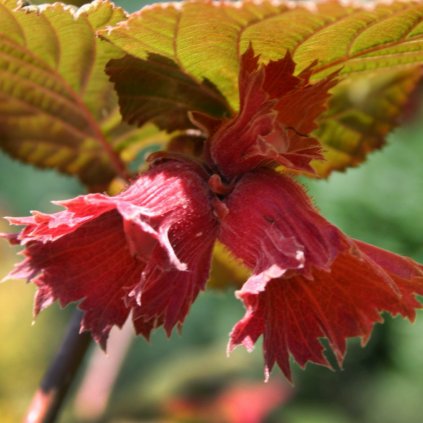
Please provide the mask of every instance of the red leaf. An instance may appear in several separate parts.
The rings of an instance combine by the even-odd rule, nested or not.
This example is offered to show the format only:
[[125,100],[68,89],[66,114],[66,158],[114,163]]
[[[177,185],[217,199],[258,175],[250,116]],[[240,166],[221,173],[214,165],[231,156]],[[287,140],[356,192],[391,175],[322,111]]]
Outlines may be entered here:
[[100,194],[86,195],[61,203],[67,210],[51,215],[36,213],[31,217],[10,219],[13,224],[26,225],[21,233],[10,240],[25,245],[26,258],[9,277],[25,277],[37,284],[39,288],[36,299],[35,314],[58,299],[63,306],[75,301],[80,301],[80,307],[85,313],[81,329],[91,331],[95,339],[104,347],[110,330],[113,325],[121,326],[132,309],[136,331],[148,337],[152,328],[163,325],[169,334],[174,326],[183,322],[191,304],[207,281],[213,244],[216,236],[217,226],[210,204],[209,193],[204,176],[196,166],[185,162],[165,161],[158,164],[144,174],[122,194],[112,197]]
[[309,79],[312,74],[312,65],[298,76],[294,76],[295,64],[288,52],[282,59],[260,66],[251,47],[242,55],[239,76],[240,112],[231,119],[225,121],[214,133],[209,142],[210,157],[218,166],[224,175],[231,177],[260,166],[278,163],[292,169],[309,172],[313,172],[309,161],[323,158],[320,143],[309,135],[312,130],[316,128],[315,120],[325,109],[329,97],[328,90],[335,85],[334,74],[315,84],[310,84]]
[[230,337],[229,350],[242,343],[249,351],[262,334],[267,377],[274,364],[278,364],[289,380],[291,376],[289,360],[291,354],[302,367],[309,361],[331,367],[323,353],[323,347],[318,338],[327,338],[338,360],[341,365],[345,354],[346,338],[359,336],[365,344],[371,333],[374,323],[383,321],[380,313],[386,311],[394,315],[400,314],[413,320],[415,316],[415,309],[422,307],[414,295],[423,295],[423,267],[411,260],[357,241],[355,249],[347,250],[340,254],[333,263],[330,272],[314,268],[311,280],[306,278],[299,273],[292,277],[273,279],[259,289],[247,283],[236,295],[244,302],[247,310],[243,319],[235,325]]
[[219,118],[230,113],[230,108],[225,99],[213,85],[207,81],[200,82],[185,72],[173,61],[163,56],[155,54],[149,54],[147,60],[143,60],[130,55],[126,55],[119,59],[113,59],[107,65],[106,70],[118,93],[121,112],[125,121],[129,123],[141,126],[147,122],[152,122],[160,128],[169,132],[179,129],[194,128],[188,117],[188,112],[192,110],[200,111]]
[[318,214],[301,186],[291,178],[269,169],[262,169],[243,175],[225,202],[229,214],[222,220],[219,240],[237,257],[256,273],[254,280],[258,283],[284,274],[290,269],[303,269],[306,273],[313,266],[329,270],[331,264],[341,249],[345,248],[346,244],[342,233]]
[[125,289],[129,289],[136,284],[143,269],[143,264],[128,254],[121,216],[115,211],[109,211],[82,225],[73,232],[52,242],[30,241],[27,246],[25,252],[27,259],[23,264],[28,271],[32,272],[30,278],[39,288],[36,295],[34,311],[36,314],[57,299],[62,306],[81,300],[80,307],[85,313],[80,329],[92,331],[93,338],[104,347],[109,333],[114,324],[121,327],[127,318],[130,310],[126,307],[124,301]]

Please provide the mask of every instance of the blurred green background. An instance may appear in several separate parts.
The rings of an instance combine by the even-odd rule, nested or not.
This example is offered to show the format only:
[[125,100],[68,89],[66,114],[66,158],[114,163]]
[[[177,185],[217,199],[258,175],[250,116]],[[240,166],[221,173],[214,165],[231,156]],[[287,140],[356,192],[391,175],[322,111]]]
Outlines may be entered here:
[[[216,292],[206,291],[195,303],[188,317],[181,336],[175,334],[168,340],[160,330],[153,335],[150,344],[141,338],[134,339],[118,376],[105,415],[95,421],[112,422],[170,422],[175,421],[225,422],[211,411],[220,407],[219,396],[233,386],[261,384],[263,379],[261,349],[260,344],[251,355],[240,349],[226,359],[225,351],[228,335],[233,325],[243,314],[243,307],[231,292]],[[357,340],[350,341],[344,370],[335,372],[309,364],[306,371],[295,368],[294,389],[283,383],[281,372],[274,370],[271,381],[280,383],[280,405],[269,413],[263,422],[306,423],[421,423],[423,414],[423,312],[412,326],[406,321],[386,317],[386,324],[377,326],[367,347],[361,350]],[[350,235],[423,262],[423,119],[416,119],[421,122],[398,130],[390,136],[387,147],[371,155],[366,163],[359,168],[331,176],[328,181],[306,181],[310,192],[323,215]],[[59,345],[72,309],[61,310],[55,305],[41,314],[35,325],[31,325],[34,287],[21,281],[3,283],[0,294],[0,340],[0,421],[4,423],[20,421],[42,374]],[[67,198],[83,192],[83,188],[71,178],[21,165],[0,153],[0,215],[27,215],[31,209],[50,211],[56,210],[48,201]],[[62,418],[63,422],[88,422],[87,413],[75,404],[73,391]],[[5,275],[16,260],[16,251],[0,239],[0,277]],[[128,0],[120,3],[132,11],[147,3]],[[191,408],[209,410],[196,419]],[[3,220],[0,224],[0,232],[8,230]]]

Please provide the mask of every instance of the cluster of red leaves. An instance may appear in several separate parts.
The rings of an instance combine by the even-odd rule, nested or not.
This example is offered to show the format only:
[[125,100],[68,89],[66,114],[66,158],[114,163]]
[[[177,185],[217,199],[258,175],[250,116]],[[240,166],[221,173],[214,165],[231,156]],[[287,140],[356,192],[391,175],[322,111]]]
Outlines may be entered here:
[[154,327],[163,326],[169,335],[175,326],[181,326],[192,303],[207,282],[213,245],[217,239],[236,257],[251,269],[252,275],[236,295],[246,306],[246,315],[235,326],[230,336],[229,351],[241,344],[251,350],[259,337],[263,335],[266,375],[276,362],[287,377],[291,378],[289,360],[291,354],[301,366],[310,361],[329,366],[319,339],[326,337],[340,364],[345,354],[346,338],[360,336],[365,343],[383,311],[413,319],[420,304],[414,297],[423,294],[423,267],[411,260],[351,239],[319,215],[301,186],[280,167],[296,172],[312,173],[311,160],[322,159],[321,145],[310,134],[328,99],[328,90],[337,82],[334,74],[315,84],[310,83],[313,65],[295,77],[295,65],[289,54],[280,60],[261,66],[250,47],[242,57],[239,76],[240,112],[228,119],[217,120],[193,111],[191,118],[207,137],[201,157],[167,153],[161,154],[150,160],[150,168],[122,193],[113,197],[101,194],[91,194],[60,203],[67,210],[50,215],[34,213],[32,217],[10,219],[10,223],[26,226],[19,234],[9,236],[11,242],[24,245],[25,259],[10,276],[28,278],[38,286],[35,308],[36,314],[57,299],[63,306],[77,300],[85,314],[81,329],[90,331],[95,339],[104,347],[112,325],[121,326],[131,313],[136,332],[148,337]]

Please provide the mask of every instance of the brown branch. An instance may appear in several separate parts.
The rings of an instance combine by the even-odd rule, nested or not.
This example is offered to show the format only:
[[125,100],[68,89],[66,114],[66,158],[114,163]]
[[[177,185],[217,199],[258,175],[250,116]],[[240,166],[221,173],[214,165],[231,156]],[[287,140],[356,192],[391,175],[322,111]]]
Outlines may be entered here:
[[44,376],[39,388],[33,398],[24,420],[25,423],[54,423],[70,386],[76,375],[90,344],[91,336],[87,333],[79,334],[79,331],[82,314],[78,309],[73,315],[66,334],[60,349]]

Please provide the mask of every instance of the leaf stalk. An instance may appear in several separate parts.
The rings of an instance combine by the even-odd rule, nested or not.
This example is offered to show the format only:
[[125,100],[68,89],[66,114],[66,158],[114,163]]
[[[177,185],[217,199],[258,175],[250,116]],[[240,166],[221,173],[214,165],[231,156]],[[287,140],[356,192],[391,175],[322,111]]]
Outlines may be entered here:
[[82,311],[76,310],[73,315],[66,334],[59,351],[50,366],[47,370],[32,400],[24,419],[24,423],[54,423],[56,420],[64,399],[82,363],[91,341],[90,333],[79,333],[82,316]]

